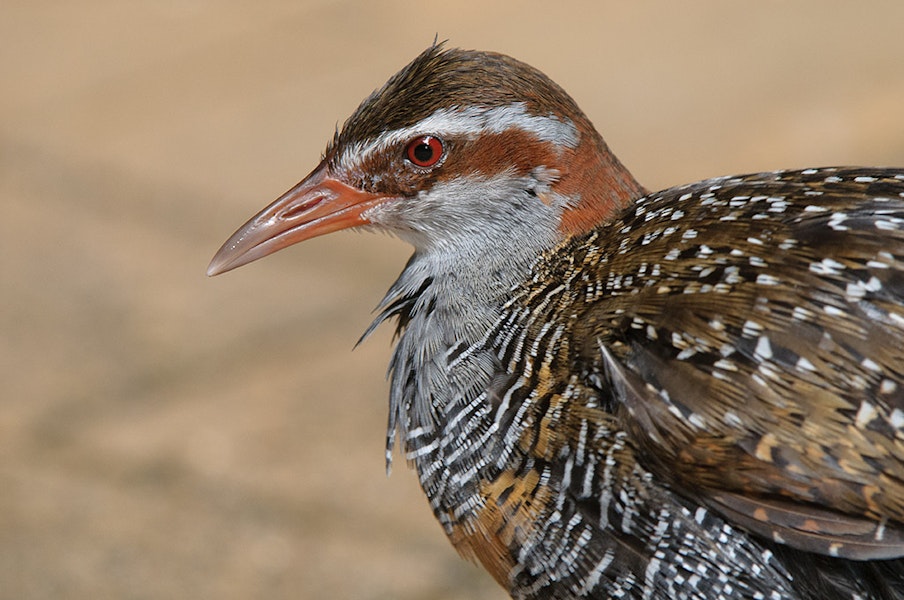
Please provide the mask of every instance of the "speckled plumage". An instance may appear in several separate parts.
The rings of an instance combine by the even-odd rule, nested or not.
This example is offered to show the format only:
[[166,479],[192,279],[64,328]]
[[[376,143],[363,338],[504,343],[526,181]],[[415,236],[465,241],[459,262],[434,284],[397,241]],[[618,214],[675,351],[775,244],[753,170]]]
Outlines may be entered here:
[[[904,277],[904,170],[858,169],[815,169],[715,179],[646,196],[602,229],[572,239],[546,253],[532,270],[531,283],[517,291],[488,342],[501,357],[502,371],[522,374],[513,386],[530,392],[514,406],[530,417],[495,417],[514,429],[522,447],[543,447],[547,462],[563,465],[562,480],[583,483],[557,486],[569,502],[610,507],[616,493],[594,490],[591,482],[607,479],[599,465],[613,436],[592,445],[583,429],[607,421],[631,443],[622,461],[639,463],[653,476],[645,486],[672,490],[718,516],[707,532],[744,528],[801,550],[860,559],[898,557],[904,549],[902,459],[904,452]],[[663,527],[673,528],[688,504],[663,500],[656,508],[668,512]],[[672,541],[655,568],[674,568],[680,545]],[[902,587],[904,564],[892,560],[897,575],[876,584]],[[757,563],[766,571],[768,563],[752,553],[733,563],[746,569]],[[856,597],[844,587],[834,596],[827,592],[817,597]],[[733,597],[712,587],[703,597]],[[578,412],[583,418],[560,418],[564,412]],[[695,597],[671,590],[670,597]],[[555,519],[574,519],[579,510]]]
[[[460,553],[481,563],[515,598],[820,599],[904,599],[904,194],[904,169],[813,169],[720,178],[649,194],[624,169],[570,98],[538,71],[501,55],[432,47],[366,100],[334,139],[318,169],[234,235],[212,262],[211,273],[222,272],[297,241],[350,226],[389,231],[415,245],[415,254],[385,298],[374,326],[397,316],[400,336],[393,355],[388,453],[398,439],[445,531]],[[405,149],[425,136],[441,139],[441,156],[423,167]]]

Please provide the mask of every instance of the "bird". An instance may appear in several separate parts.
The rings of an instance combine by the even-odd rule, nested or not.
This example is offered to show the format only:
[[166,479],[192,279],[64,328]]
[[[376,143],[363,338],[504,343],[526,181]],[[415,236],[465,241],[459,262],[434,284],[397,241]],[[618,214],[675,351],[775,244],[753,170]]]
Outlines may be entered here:
[[383,322],[396,322],[390,373],[387,469],[397,446],[415,472],[437,520],[459,554],[479,564],[515,599],[627,598],[662,599],[904,599],[904,168],[826,167],[722,176],[652,193],[636,181],[571,97],[541,71],[501,53],[453,48],[435,42],[367,98],[336,132],[313,172],[242,226],[213,257],[207,274],[220,274],[312,237],[348,229],[386,232],[414,246],[412,255],[380,304],[365,337]]

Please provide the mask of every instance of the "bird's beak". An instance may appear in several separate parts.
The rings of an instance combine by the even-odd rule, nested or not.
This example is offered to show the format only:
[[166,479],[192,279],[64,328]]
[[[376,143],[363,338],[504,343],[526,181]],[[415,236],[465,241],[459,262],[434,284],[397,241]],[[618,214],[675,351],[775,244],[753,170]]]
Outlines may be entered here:
[[207,271],[209,277],[234,269],[296,243],[321,235],[370,223],[365,214],[367,210],[386,200],[386,196],[366,192],[351,186],[333,177],[330,173],[326,163],[322,162],[311,174],[248,221],[229,238],[214,256]]

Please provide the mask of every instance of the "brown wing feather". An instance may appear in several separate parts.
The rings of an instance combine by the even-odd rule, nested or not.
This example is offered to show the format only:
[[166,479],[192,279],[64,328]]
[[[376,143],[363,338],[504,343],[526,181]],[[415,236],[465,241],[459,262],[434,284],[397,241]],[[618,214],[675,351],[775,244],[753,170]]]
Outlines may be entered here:
[[[549,310],[571,313],[583,360],[608,376],[619,413],[651,469],[754,531],[783,538],[788,545],[856,558],[904,556],[904,227],[904,176],[899,171],[850,169],[769,174],[709,182],[642,200],[632,214],[573,244],[568,264],[552,264],[570,287],[585,286]],[[871,539],[879,522],[888,534],[883,540]]]

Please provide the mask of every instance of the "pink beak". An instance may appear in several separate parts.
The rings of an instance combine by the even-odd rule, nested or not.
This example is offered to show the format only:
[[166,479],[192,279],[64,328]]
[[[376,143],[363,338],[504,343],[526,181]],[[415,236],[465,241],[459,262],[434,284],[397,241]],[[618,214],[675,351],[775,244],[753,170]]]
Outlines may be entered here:
[[207,271],[208,276],[218,275],[263,257],[294,244],[321,235],[370,223],[365,214],[367,210],[387,200],[386,196],[366,192],[351,186],[331,176],[324,161],[319,166],[304,179],[248,221],[227,240],[212,259]]

